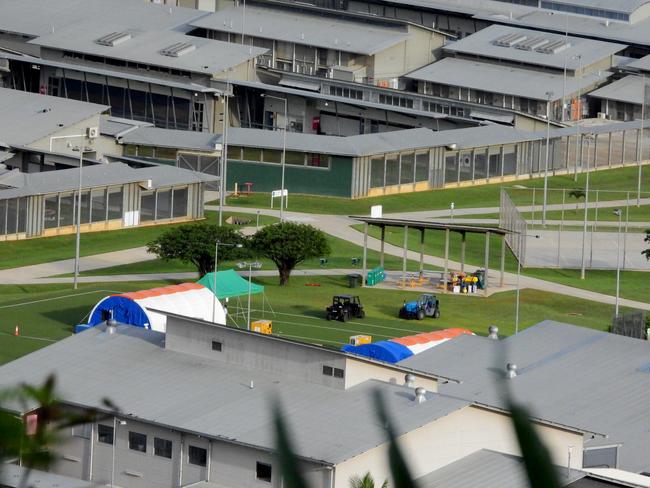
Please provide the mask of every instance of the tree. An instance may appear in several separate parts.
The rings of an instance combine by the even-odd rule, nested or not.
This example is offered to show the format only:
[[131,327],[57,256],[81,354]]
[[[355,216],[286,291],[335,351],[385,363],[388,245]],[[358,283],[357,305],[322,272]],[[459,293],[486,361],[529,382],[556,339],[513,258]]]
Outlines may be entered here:
[[258,231],[251,239],[251,247],[254,252],[273,261],[277,266],[280,277],[280,286],[287,285],[292,270],[300,263],[309,258],[329,256],[331,250],[325,234],[311,225],[288,222],[284,222],[267,226]]
[[576,189],[571,190],[568,195],[570,197],[576,198],[577,202],[576,203],[576,212],[578,209],[579,200],[586,197],[586,193],[585,190],[578,188],[574,188]]
[[[371,472],[367,472],[362,478],[356,475],[350,478],[350,488],[376,488],[374,479],[370,473]],[[381,487],[382,488],[388,488],[388,482],[389,481],[385,480]]]
[[[647,229],[646,231],[646,235],[643,241],[649,244],[650,244],[650,229]],[[644,254],[646,258],[648,260],[650,260],[650,248],[643,250],[642,252],[643,256]]]
[[[147,244],[147,251],[166,261],[176,259],[193,264],[196,268],[201,277],[210,272],[214,271],[215,245],[217,241],[230,244],[245,244],[245,238],[237,231],[228,227],[220,227],[214,224],[200,223],[193,223],[175,227],[165,232],[157,238]],[[246,257],[246,249],[222,245],[219,249],[219,262]]]

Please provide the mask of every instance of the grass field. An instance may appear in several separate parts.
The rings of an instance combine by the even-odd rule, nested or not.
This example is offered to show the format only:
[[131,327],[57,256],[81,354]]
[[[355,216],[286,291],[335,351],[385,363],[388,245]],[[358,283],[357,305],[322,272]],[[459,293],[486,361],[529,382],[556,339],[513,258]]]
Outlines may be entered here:
[[[0,242],[0,269],[5,269],[73,258],[74,252],[75,234],[61,236],[15,241]],[[85,233],[81,235],[81,243],[80,252],[81,256],[86,256],[143,246],[169,229],[184,224],[168,224],[139,228]],[[253,219],[251,225],[255,226],[255,216],[250,214],[224,213],[224,219],[232,215]],[[260,216],[260,225],[264,225],[278,221],[275,217],[267,216]],[[216,222],[217,212],[206,212],[206,221]]]
[[[403,300],[416,297],[416,292],[367,288],[350,290],[344,277],[315,276],[311,277],[293,276],[288,287],[278,287],[277,278],[262,278],[254,280],[266,286],[266,294],[276,314],[272,316],[274,332],[282,336],[333,346],[338,346],[347,342],[350,335],[362,333],[372,335],[374,340],[378,340],[449,327],[464,327],[484,335],[490,324],[498,325],[502,334],[514,333],[514,292],[497,294],[488,298],[449,295],[440,297],[442,314],[439,320],[407,321],[395,317]],[[156,287],[173,282],[153,282],[82,285],[76,294],[66,285],[0,286],[0,363],[6,362],[69,336],[75,324],[80,323],[101,298],[109,294]],[[546,319],[553,319],[607,331],[613,311],[612,306],[531,290],[524,290],[521,295],[521,329]],[[345,323],[325,321],[324,310],[334,294],[353,292],[359,294],[366,310],[366,318]],[[262,314],[262,295],[252,297],[253,318],[269,318],[269,312]],[[14,337],[13,333],[15,325],[20,326],[20,337]],[[236,300],[230,299],[230,312],[235,311]],[[244,326],[245,320],[239,318],[239,326]],[[245,307],[246,299],[242,297],[241,304]],[[306,287],[307,283],[321,285]]]
[[[383,204],[384,213],[444,209],[448,209],[452,201],[457,208],[488,207],[497,207],[500,203],[500,189],[504,186],[518,186],[538,189],[543,188],[543,177],[513,182],[449,189],[367,198],[353,200],[344,198],[291,195],[287,209],[289,211],[323,214],[351,215],[369,213],[371,205]],[[630,191],[634,196],[637,186],[638,169],[634,167],[592,172],[590,176],[590,188],[602,190]],[[256,193],[248,197],[228,198],[228,205],[258,208],[269,208],[269,194]],[[576,183],[572,175],[548,177],[548,187],[560,189],[582,188],[585,184],[585,175],[580,174]],[[532,191],[521,190],[513,192],[513,198],[517,204],[531,204]],[[562,199],[561,192],[549,192],[548,203],[561,203]],[[643,179],[642,191],[650,191],[650,175],[647,170]],[[611,194],[602,193],[600,200],[625,198],[623,193]],[[541,203],[541,194],[537,192],[536,203]],[[644,195],[650,197],[650,193]]]

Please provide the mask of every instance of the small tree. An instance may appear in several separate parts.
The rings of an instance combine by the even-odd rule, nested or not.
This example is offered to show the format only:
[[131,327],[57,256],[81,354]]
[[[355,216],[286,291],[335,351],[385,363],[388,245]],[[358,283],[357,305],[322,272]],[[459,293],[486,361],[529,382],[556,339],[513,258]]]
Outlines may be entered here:
[[[643,241],[649,244],[650,244],[650,229],[647,229],[646,231],[646,235]],[[646,258],[648,260],[650,260],[650,248],[643,250],[642,253]]]
[[[350,477],[350,488],[378,488],[380,487],[375,485],[375,481],[370,472],[366,472],[366,473],[362,478],[357,475]],[[382,488],[388,488],[388,482],[389,481],[385,480],[381,487]]]
[[568,193],[569,198],[570,197],[576,198],[577,202],[576,203],[576,211],[578,210],[579,200],[586,197],[586,193],[584,189],[577,188],[572,190]]
[[[175,227],[165,232],[154,240],[147,244],[147,251],[164,260],[178,259],[184,262],[193,264],[201,277],[210,272],[214,271],[215,245],[217,241],[230,244],[245,244],[245,239],[239,232],[231,228],[204,223],[193,223]],[[220,246],[219,251],[219,262],[240,258],[246,256],[246,250],[229,246]]]
[[309,258],[328,256],[331,251],[325,234],[311,225],[288,222],[284,222],[267,226],[258,231],[252,238],[251,247],[254,252],[273,261],[277,266],[280,277],[280,286],[287,285],[292,270],[300,263]]

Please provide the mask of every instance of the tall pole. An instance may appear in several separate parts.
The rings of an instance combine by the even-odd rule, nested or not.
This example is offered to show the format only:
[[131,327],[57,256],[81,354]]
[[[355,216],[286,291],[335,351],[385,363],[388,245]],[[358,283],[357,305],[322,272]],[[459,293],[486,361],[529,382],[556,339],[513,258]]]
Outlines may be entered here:
[[[561,121],[563,122],[565,121],[566,105],[566,89],[567,67],[567,56],[565,51],[564,61],[563,80],[562,104],[562,108]],[[569,15],[567,12],[566,16],[565,37],[565,44],[568,45],[568,29]]]
[[581,108],[580,93],[581,89],[582,73],[582,68],[581,55],[577,55],[573,57],[579,59],[579,72],[578,95],[577,101],[578,111],[578,121],[576,124],[576,153],[574,173],[574,181],[577,181],[577,174],[578,162],[579,156],[581,152],[580,137],[580,122],[582,112]]
[[285,203],[285,168],[286,146],[287,123],[288,115],[288,107],[287,100],[288,99],[284,98],[284,120],[283,143],[283,148],[281,166],[281,184],[280,217],[280,221],[283,222],[283,215]]
[[215,323],[216,309],[217,284],[218,257],[219,241],[217,240],[215,243],[215,258],[214,263],[213,286],[213,297],[212,318],[212,322]]
[[76,238],[75,247],[75,255],[74,272],[73,287],[76,291],[78,287],[79,270],[80,250],[80,235],[81,213],[82,183],[82,172],[84,148],[81,144],[79,147],[79,152],[80,156],[79,161],[78,186],[77,213]]
[[619,313],[619,304],[620,276],[620,242],[622,219],[622,209],[615,209],[614,214],[618,216],[618,224],[617,247],[617,261],[616,284],[616,289],[615,312],[615,316],[618,317]]
[[584,280],[585,278],[585,268],[586,264],[585,255],[586,237],[587,227],[588,209],[589,187],[589,169],[590,149],[590,145],[592,135],[590,133],[585,137],[587,141],[587,157],[585,193],[585,200],[584,215],[583,224],[582,247],[581,270],[581,279]]
[[548,172],[549,160],[550,138],[550,106],[551,98],[553,95],[553,91],[546,92],[547,98],[547,105],[546,109],[547,125],[546,146],[545,165],[544,179],[543,198],[542,221],[542,225],[546,226],[547,197],[548,191]]
[[251,308],[251,298],[252,284],[251,280],[252,272],[252,263],[249,263],[248,290],[248,295],[247,316],[247,330],[250,330]]
[[645,84],[645,75],[643,75],[644,85],[643,97],[642,101],[641,114],[641,123],[639,145],[638,175],[637,200],[637,207],[640,207],[641,193],[642,171],[643,150],[644,130],[645,107],[647,92],[647,88]]

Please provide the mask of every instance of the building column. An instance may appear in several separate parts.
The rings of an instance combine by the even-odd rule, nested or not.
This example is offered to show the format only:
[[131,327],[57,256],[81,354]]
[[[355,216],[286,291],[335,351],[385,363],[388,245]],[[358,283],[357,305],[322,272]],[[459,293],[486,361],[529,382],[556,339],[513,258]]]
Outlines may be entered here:
[[367,221],[364,225],[364,235],[363,246],[362,269],[362,286],[365,286],[366,281],[367,269],[367,252],[368,230],[368,225]]

